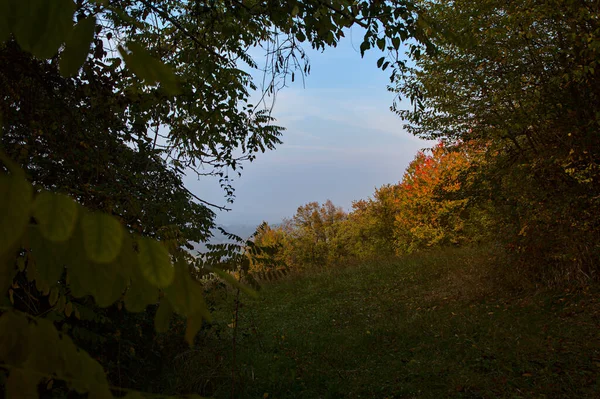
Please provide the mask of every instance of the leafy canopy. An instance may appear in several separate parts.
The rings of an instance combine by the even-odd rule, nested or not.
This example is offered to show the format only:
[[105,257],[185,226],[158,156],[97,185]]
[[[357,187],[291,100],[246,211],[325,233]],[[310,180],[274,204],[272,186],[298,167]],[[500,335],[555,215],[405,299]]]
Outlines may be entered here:
[[[273,117],[259,104],[250,104],[250,93],[257,88],[246,68],[258,68],[248,51],[254,47],[266,48],[268,84],[262,90],[275,92],[300,73],[308,73],[309,66],[299,43],[306,42],[319,49],[335,45],[347,28],[357,24],[366,30],[361,52],[376,47],[390,55],[377,64],[384,70],[393,63],[393,74],[405,67],[398,59],[401,41],[413,37],[423,39],[417,11],[410,2],[330,1],[287,2],[259,1],[195,2],[164,0],[71,1],[9,0],[0,2],[0,83],[4,93],[0,109],[3,125],[0,153],[0,287],[7,296],[0,321],[0,367],[9,372],[5,390],[9,397],[18,392],[35,397],[38,383],[56,379],[64,381],[68,389],[107,398],[121,388],[110,385],[101,366],[44,317],[55,313],[79,316],[77,300],[91,296],[100,308],[123,302],[128,311],[138,312],[161,300],[154,324],[159,332],[167,329],[172,311],[188,317],[186,339],[191,344],[204,319],[209,317],[200,286],[190,273],[200,265],[183,250],[188,241],[206,239],[214,218],[209,204],[188,191],[181,182],[186,170],[219,177],[228,199],[233,199],[230,172],[239,173],[242,163],[279,144],[282,128],[273,125]],[[13,292],[24,287],[37,302],[47,301],[48,311],[42,311],[14,298]],[[228,273],[217,272],[225,279],[237,284]],[[231,257],[233,248],[223,248]],[[420,51],[413,43],[411,50]]]

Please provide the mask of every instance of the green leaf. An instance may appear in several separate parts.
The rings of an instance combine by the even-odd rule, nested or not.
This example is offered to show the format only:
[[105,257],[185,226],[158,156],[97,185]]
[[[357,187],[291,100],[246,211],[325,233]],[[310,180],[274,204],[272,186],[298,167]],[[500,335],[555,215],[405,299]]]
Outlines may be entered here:
[[157,310],[154,321],[155,325],[156,332],[159,333],[167,332],[169,328],[171,318],[173,314],[173,309],[171,305],[168,300],[163,299],[160,304]]
[[86,386],[81,377],[83,366],[87,353],[82,351],[78,351],[76,346],[68,336],[63,335],[57,345],[59,350],[58,351],[60,357],[54,371],[58,379],[66,380],[69,388],[74,390],[81,394],[86,392]]
[[53,193],[46,191],[36,197],[33,206],[33,217],[37,220],[40,232],[43,236],[49,240],[58,242],[67,241],[73,232],[77,220],[78,206],[71,198],[65,195]]
[[148,238],[141,238],[139,242],[139,254],[138,256],[140,269],[145,278],[153,285],[157,287],[162,288],[169,286],[173,280],[174,276],[174,269],[170,259],[170,255],[166,248],[159,242]]
[[302,43],[303,42],[307,39],[306,38],[305,34],[301,31],[300,30],[297,34],[296,32],[296,39],[300,42]]
[[29,220],[31,207],[33,190],[31,185],[19,174],[14,174],[10,175],[0,175],[0,254],[2,254],[10,249],[22,236],[27,226]]
[[64,365],[60,374],[68,383],[70,388],[75,390],[79,393],[84,393],[89,392],[88,398],[108,398],[112,399],[104,370],[100,364],[86,353],[82,351],[77,351],[75,346],[68,337],[64,336],[59,344],[59,353],[67,355],[63,357]]
[[15,38],[21,47],[25,50],[40,58],[49,58],[55,55],[62,43],[66,40],[72,25],[74,9],[74,2],[70,0],[21,0],[14,3],[17,3],[14,31]]
[[58,344],[59,340],[58,332],[51,321],[40,319],[31,325],[30,340],[30,355],[25,365],[25,368],[44,374],[52,374],[60,363],[61,357]]
[[360,46],[360,51],[361,57],[363,57],[366,51],[370,49],[370,43],[366,40],[362,42]]
[[72,269],[70,284],[72,293],[76,298],[88,294],[93,296],[98,306],[105,307],[112,305],[121,297],[127,286],[127,280],[121,275],[118,272],[116,263],[105,263],[101,264],[89,261],[83,263]]
[[0,295],[4,295],[11,286],[13,284],[13,280],[18,270],[14,266],[14,258],[6,254],[0,254]]
[[215,268],[211,271],[221,278],[234,287],[239,289],[246,294],[254,298],[258,298],[258,294],[256,291],[241,283],[234,277],[230,274],[222,270]]
[[118,274],[125,279],[127,283],[134,273],[134,269],[138,268],[138,258],[137,254],[134,249],[133,244],[132,238],[129,234],[125,234],[123,238],[122,248],[117,258],[114,262],[115,267]]
[[23,315],[14,311],[6,311],[0,318],[0,362],[2,362],[18,366],[22,365],[28,358],[30,351],[29,340],[30,342],[30,333],[29,324],[27,318]]
[[0,44],[7,40],[11,32],[11,19],[12,15],[11,8],[11,1],[5,0],[0,1]]
[[48,296],[48,301],[51,306],[53,306],[58,302],[59,296],[59,291],[57,287],[52,287],[50,293],[49,298]]
[[193,345],[195,336],[202,326],[203,319],[202,315],[198,313],[187,317],[187,321],[185,335],[185,339],[187,343],[191,346]]
[[135,42],[127,42],[128,52],[123,47],[119,46],[119,51],[126,63],[128,68],[133,72],[148,85],[160,83],[167,93],[174,95],[180,93],[178,79],[173,70],[158,59],[149,54],[143,46]]
[[85,253],[82,235],[83,235],[81,225],[78,225],[73,235],[66,245],[68,249],[65,259],[65,263],[67,268],[67,281],[72,295],[76,298],[80,298],[91,293],[89,292],[85,283],[87,270],[89,262]]
[[5,398],[16,398],[31,399],[38,398],[38,391],[37,386],[41,379],[40,375],[26,371],[26,370],[15,369],[10,371],[10,373],[6,381],[5,394]]
[[95,281],[95,285],[92,290],[92,294],[99,307],[107,307],[115,303],[120,298],[127,288],[127,280],[119,274],[115,267],[117,265],[113,264],[91,264],[91,275],[94,276]]
[[108,215],[100,213],[89,213],[83,215],[81,222],[84,246],[87,255],[90,260],[99,263],[108,263],[116,259],[121,249],[122,245],[124,232],[120,223],[114,218]]
[[89,53],[90,46],[94,36],[94,32],[96,25],[96,19],[93,15],[78,22],[74,27],[68,39],[65,44],[65,50],[62,52],[59,66],[61,74],[66,77],[75,75],[85,61]]
[[165,293],[176,312],[182,315],[189,316],[199,313],[207,320],[210,320],[210,314],[204,300],[202,286],[197,282],[193,280],[189,273],[187,263],[180,261],[175,264],[175,277],[172,284],[165,289]]
[[47,240],[43,237],[38,226],[29,226],[29,240],[31,248],[31,256],[35,261],[37,273],[35,277],[42,280],[51,286],[57,283],[64,269],[64,262],[67,252],[67,246],[63,243],[54,243]]
[[378,59],[377,63],[377,67],[380,68],[383,64],[385,60],[385,57],[382,57]]
[[130,312],[140,312],[146,309],[148,305],[157,303],[159,292],[157,288],[149,283],[143,276],[137,265],[133,270],[133,275],[131,279],[131,283],[125,295],[124,302],[126,309]]

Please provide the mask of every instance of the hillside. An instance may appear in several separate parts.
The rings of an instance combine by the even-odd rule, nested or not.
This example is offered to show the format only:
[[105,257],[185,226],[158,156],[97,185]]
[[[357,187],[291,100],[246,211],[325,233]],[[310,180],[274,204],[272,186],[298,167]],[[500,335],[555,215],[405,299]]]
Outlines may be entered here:
[[[525,284],[520,276],[497,278],[497,267],[508,261],[484,248],[440,251],[417,256],[369,262],[288,279],[264,287],[258,300],[242,297],[236,341],[235,397],[264,398],[380,398],[579,397],[597,397],[600,393],[600,300],[598,287],[540,290]],[[167,376],[178,393],[194,392],[217,397],[231,397],[233,313],[234,305],[232,300],[215,313],[213,325],[198,338],[197,349],[180,356],[173,368],[177,375]]]

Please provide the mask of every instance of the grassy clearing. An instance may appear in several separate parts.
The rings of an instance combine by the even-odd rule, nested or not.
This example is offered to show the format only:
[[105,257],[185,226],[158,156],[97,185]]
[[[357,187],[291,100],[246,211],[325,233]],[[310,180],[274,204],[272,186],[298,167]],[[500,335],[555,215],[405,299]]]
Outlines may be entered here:
[[[593,286],[567,290],[539,290],[526,286],[516,275],[511,282],[497,269],[509,266],[485,249],[464,249],[440,252],[399,259],[380,260],[342,269],[291,279],[264,287],[259,300],[243,299],[238,326],[235,397],[265,398],[392,398],[567,397],[571,398],[600,397],[600,287]],[[217,397],[231,397],[231,344],[233,303],[229,303],[215,313],[215,325],[200,340],[198,350],[190,352],[180,359],[171,380],[176,391],[200,393]]]

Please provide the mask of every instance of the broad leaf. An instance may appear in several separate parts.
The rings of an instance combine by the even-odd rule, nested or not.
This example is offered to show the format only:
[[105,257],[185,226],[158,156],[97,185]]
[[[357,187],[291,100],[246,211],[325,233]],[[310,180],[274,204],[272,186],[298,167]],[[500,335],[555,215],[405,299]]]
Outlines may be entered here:
[[155,326],[156,332],[161,333],[168,331],[170,323],[171,318],[173,314],[173,309],[171,305],[167,299],[162,299],[160,304],[158,308],[156,313],[154,323],[155,321]]
[[151,85],[158,83],[171,95],[179,94],[180,90],[177,77],[171,68],[148,53],[146,49],[138,43],[134,42],[127,43],[128,52],[123,47],[119,47],[119,51],[126,63],[128,68],[132,70],[140,79],[144,80],[146,84]]
[[96,25],[96,21],[95,17],[91,16],[80,21],[73,29],[68,39],[65,44],[65,50],[62,52],[59,65],[60,73],[64,76],[71,76],[76,74],[84,62],[88,55],[91,43],[94,36],[94,30]]
[[160,288],[167,287],[173,280],[174,274],[174,270],[169,253],[165,247],[157,241],[147,238],[141,238],[139,242],[139,254],[138,256],[140,269],[145,278],[153,285]]
[[4,295],[13,283],[13,279],[17,272],[17,270],[14,266],[14,258],[10,257],[9,254],[0,254],[0,295]]
[[29,324],[27,318],[21,314],[13,311],[7,311],[0,318],[0,362],[11,364],[17,366],[22,365],[28,358],[30,351],[30,333]]
[[188,317],[186,326],[185,337],[186,342],[191,346],[193,345],[195,336],[196,336],[197,332],[202,328],[203,318],[201,314],[197,313]]
[[30,348],[31,354],[28,359],[25,367],[36,372],[51,375],[60,363],[61,356],[58,344],[59,340],[58,332],[51,321],[41,319],[31,326],[31,331]]
[[91,264],[92,273],[96,276],[95,290],[93,291],[93,295],[97,304],[101,307],[107,307],[115,303],[124,293],[127,287],[127,282],[124,277],[119,274],[115,267],[115,264],[106,265],[102,264]]
[[230,274],[222,270],[216,268],[211,271],[221,278],[234,287],[240,289],[241,291],[254,298],[258,298],[258,294],[256,291],[241,283],[235,278]]
[[25,50],[30,52],[40,58],[49,58],[56,54],[60,45],[65,41],[71,28],[73,19],[74,5],[73,1],[69,0],[20,0],[15,2],[16,6],[16,23],[14,27],[14,34],[20,46]]
[[15,174],[11,175],[0,175],[0,254],[4,253],[18,241],[24,232],[29,220],[33,190],[31,185],[20,175]]
[[210,320],[210,315],[206,306],[203,295],[203,290],[201,285],[192,279],[189,273],[187,264],[184,262],[177,262],[175,266],[175,277],[171,285],[165,289],[165,293],[176,312],[182,315],[189,316],[199,313],[203,315],[205,319]]
[[12,15],[11,8],[11,2],[6,0],[2,0],[4,1],[0,1],[0,44],[7,40],[11,32],[11,28],[10,24]]
[[38,374],[19,369],[13,369],[10,373],[6,381],[5,392],[5,398],[22,398],[31,399],[39,397],[38,396],[37,384],[41,381],[41,376]]
[[116,259],[121,249],[122,245],[124,232],[120,223],[114,218],[108,215],[100,213],[89,213],[83,215],[81,222],[84,246],[87,255],[90,260],[99,263],[108,263]]
[[70,389],[72,389],[80,393],[86,393],[86,385],[81,378],[82,369],[83,369],[82,365],[88,355],[82,351],[79,352],[69,336],[63,335],[59,343],[59,349],[60,361],[56,364],[55,372],[58,378],[66,380]]
[[48,297],[48,301],[51,306],[54,306],[58,301],[60,293],[57,287],[52,287],[50,293]]
[[61,194],[52,193],[45,191],[36,197],[33,206],[33,217],[37,220],[40,232],[43,236],[49,240],[59,242],[68,240],[72,233],[75,227],[77,219],[78,207],[76,203],[68,196]]
[[139,267],[135,266],[133,273],[130,286],[125,294],[124,303],[127,310],[131,312],[140,312],[146,309],[148,305],[157,303],[159,292],[157,288],[149,283],[143,276]]
[[31,248],[31,258],[35,261],[36,267],[36,279],[41,279],[51,286],[57,283],[64,269],[64,260],[67,254],[68,247],[63,243],[54,243],[47,240],[43,237],[38,226],[30,226],[28,235]]

